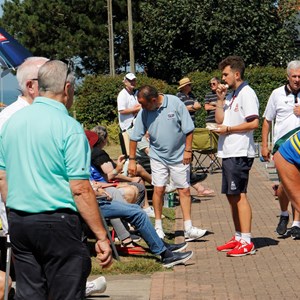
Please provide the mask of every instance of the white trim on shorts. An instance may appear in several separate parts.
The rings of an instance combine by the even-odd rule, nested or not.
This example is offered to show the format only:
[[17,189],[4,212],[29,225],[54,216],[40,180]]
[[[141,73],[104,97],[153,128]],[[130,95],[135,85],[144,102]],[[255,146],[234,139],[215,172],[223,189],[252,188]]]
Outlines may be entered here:
[[182,163],[171,165],[167,165],[157,160],[150,158],[151,171],[152,179],[152,186],[166,186],[172,179],[172,185],[177,188],[188,188],[190,185],[190,165],[188,164],[185,165]]

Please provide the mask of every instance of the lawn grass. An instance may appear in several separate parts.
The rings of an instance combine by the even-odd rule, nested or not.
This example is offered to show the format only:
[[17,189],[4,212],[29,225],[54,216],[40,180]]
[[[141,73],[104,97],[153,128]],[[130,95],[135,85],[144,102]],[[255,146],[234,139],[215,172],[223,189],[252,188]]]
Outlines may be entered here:
[[[114,260],[112,265],[109,268],[103,269],[99,266],[95,257],[92,257],[92,268],[91,275],[97,275],[101,274],[105,275],[128,274],[151,274],[155,272],[161,271],[165,271],[166,269],[162,267],[158,256],[153,255],[150,253],[143,255],[136,255],[126,256],[120,253],[120,261]],[[174,243],[175,208],[163,208],[163,213],[165,216],[163,223],[164,231],[166,235],[165,241],[170,243]],[[112,159],[117,159],[120,154],[121,156],[121,150],[120,145],[110,144],[103,149],[109,154]],[[143,240],[137,244],[139,244],[144,247],[148,248],[145,242]],[[154,225],[154,220],[152,217],[151,221]],[[90,241],[92,246],[93,248],[93,241]]]
[[[165,268],[163,268],[158,256],[153,255],[149,253],[142,255],[133,255],[127,256],[119,253],[120,257],[120,261],[114,260],[112,265],[109,268],[103,269],[99,266],[95,257],[92,257],[92,268],[91,275],[96,275],[101,274],[105,275],[128,274],[138,273],[143,274],[149,274],[160,271],[165,271]],[[166,216],[163,220],[164,229],[166,236],[165,241],[169,243],[174,243],[174,234],[175,212],[174,208],[163,208],[163,214]],[[148,249],[146,244],[143,240],[137,244],[139,244],[147,249]],[[90,239],[90,246],[93,247],[94,241]],[[152,223],[155,221],[151,218]]]

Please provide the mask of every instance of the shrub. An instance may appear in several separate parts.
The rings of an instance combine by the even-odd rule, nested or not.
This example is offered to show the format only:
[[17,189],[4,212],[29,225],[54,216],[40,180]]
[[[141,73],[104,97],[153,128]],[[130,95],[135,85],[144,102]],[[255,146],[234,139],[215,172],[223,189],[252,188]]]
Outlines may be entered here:
[[[100,124],[104,124],[108,125],[115,122],[117,123],[118,116],[117,107],[117,97],[123,86],[122,79],[123,81],[124,74],[122,75],[118,75],[114,77],[100,75],[96,76],[87,75],[84,80],[84,81],[79,87],[76,94],[77,94],[76,99],[74,103],[73,114],[75,114],[78,121],[83,124],[84,127],[90,128]],[[138,87],[145,84],[149,84],[155,86],[160,92],[167,93],[173,93],[174,89],[162,80],[157,80],[152,78],[148,78],[147,76],[138,74],[137,77]]]
[[[79,122],[88,129],[100,124],[108,127],[111,142],[118,142],[118,135],[119,129],[117,115],[117,96],[119,92],[123,87],[122,81],[125,74],[114,77],[100,75],[96,76],[88,75],[77,91],[76,102],[75,100],[73,112]],[[261,141],[261,132],[262,116],[267,102],[272,90],[282,85],[286,82],[285,68],[265,67],[248,67],[246,71],[245,75],[251,87],[256,91],[260,104],[259,115],[260,113],[260,125],[259,129],[255,131],[254,136],[256,141]],[[222,73],[218,70],[211,72],[200,72],[198,71],[187,74],[193,83],[193,92],[204,108],[204,98],[206,93],[209,92],[209,82],[211,78],[216,76],[220,78]],[[163,81],[148,77],[142,74],[137,74],[138,87],[147,84],[154,85],[161,93],[173,94],[177,94],[177,85],[172,86]],[[195,122],[196,127],[205,127],[205,121],[206,111],[202,109],[196,113]]]

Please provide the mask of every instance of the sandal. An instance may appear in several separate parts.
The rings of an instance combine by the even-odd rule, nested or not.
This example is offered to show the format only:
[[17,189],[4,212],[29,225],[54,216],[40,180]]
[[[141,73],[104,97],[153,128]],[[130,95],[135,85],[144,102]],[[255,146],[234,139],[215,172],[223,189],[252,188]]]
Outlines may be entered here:
[[[131,255],[146,254],[146,249],[140,246],[134,242],[129,242],[127,243],[123,243],[120,245],[116,245],[117,251],[124,254]],[[133,247],[128,246],[130,245],[133,245]]]
[[197,196],[202,197],[211,197],[215,196],[215,191],[211,189],[208,188],[204,188],[200,193],[198,190]]

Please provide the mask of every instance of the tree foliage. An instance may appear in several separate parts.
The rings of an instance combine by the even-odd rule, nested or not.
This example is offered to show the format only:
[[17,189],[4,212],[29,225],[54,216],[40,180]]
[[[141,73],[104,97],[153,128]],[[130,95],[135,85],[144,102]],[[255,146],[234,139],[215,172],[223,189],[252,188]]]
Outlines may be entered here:
[[[299,53],[294,44],[297,34],[295,27],[295,9],[297,0],[145,0],[132,0],[134,44],[136,62],[144,66],[150,77],[163,79],[170,83],[177,81],[181,77],[193,71],[210,71],[216,69],[219,61],[228,55],[237,54],[243,57],[247,65],[271,66],[285,66],[286,62],[296,57]],[[107,0],[6,0],[3,6],[3,16],[0,20],[0,25],[16,38],[35,55],[41,55],[52,58],[78,58],[77,68],[82,68],[82,74],[109,74],[108,32],[107,23]],[[115,63],[117,72],[122,72],[129,62],[127,11],[127,0],[113,0],[113,16]]]
[[[16,38],[35,55],[41,55],[52,58],[78,58],[79,62],[78,67],[82,67],[85,74],[105,73],[109,72],[108,32],[107,23],[108,18],[107,11],[107,0],[67,0],[13,0],[4,2],[3,9],[3,16],[0,22],[2,27]],[[118,68],[125,65],[128,61],[128,50],[127,11],[126,0],[113,1],[116,66]]]
[[259,65],[264,66],[268,65],[279,66],[285,65],[291,58],[295,58],[299,53],[294,43],[298,33],[295,28],[295,0],[278,1],[279,7],[270,0],[199,0],[195,1],[185,0],[154,0],[142,2],[141,7],[141,17],[143,21],[143,30],[141,40],[142,48],[144,52],[144,63],[147,67],[149,76],[160,77],[170,82],[178,79],[189,72],[196,70],[209,70],[216,69],[220,61],[228,55],[239,55],[243,57],[247,65]]

